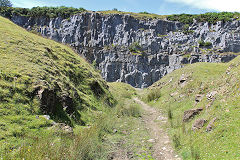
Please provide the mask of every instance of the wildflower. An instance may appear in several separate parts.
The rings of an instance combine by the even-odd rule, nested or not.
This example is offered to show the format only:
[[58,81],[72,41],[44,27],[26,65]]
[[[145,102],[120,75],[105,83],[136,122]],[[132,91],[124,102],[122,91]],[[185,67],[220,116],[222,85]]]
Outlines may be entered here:
[[28,149],[28,152],[30,152],[30,149]]

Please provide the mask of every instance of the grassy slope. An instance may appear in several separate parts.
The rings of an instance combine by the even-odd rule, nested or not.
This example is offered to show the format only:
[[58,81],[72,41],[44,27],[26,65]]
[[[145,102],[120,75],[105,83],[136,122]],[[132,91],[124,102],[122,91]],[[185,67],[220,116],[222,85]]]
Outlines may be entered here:
[[[148,95],[156,89],[161,91],[161,96],[158,100],[149,102],[153,106],[163,108],[168,115],[172,114],[173,119],[169,115],[169,125],[171,126],[170,133],[173,138],[174,145],[179,151],[184,159],[240,159],[240,138],[240,86],[239,82],[240,78],[240,56],[235,59],[227,64],[199,63],[191,65],[188,65],[184,68],[175,71],[154,84],[149,88],[145,90],[144,94]],[[204,111],[189,122],[185,123],[182,122],[183,114],[186,110],[199,107],[203,107]],[[191,129],[193,122],[199,118],[203,118],[208,121],[203,128],[194,132]],[[211,91],[217,91],[216,99],[213,104],[208,110],[205,106],[210,102],[206,99],[206,94]],[[206,132],[206,126],[215,116],[218,120],[214,123],[215,127],[214,130],[210,132]],[[186,86],[181,87],[178,83],[182,74],[188,77]],[[195,107],[195,96],[198,94],[203,94],[204,98]],[[169,96],[173,93],[173,97]]]
[[[30,136],[43,134],[46,128],[50,126],[51,122],[42,117],[43,112],[40,108],[40,102],[36,95],[34,96],[33,91],[38,87],[53,90],[57,97],[63,97],[63,95],[67,95],[73,98],[73,103],[74,111],[71,115],[60,106],[53,106],[57,108],[57,113],[51,113],[55,121],[60,122],[64,122],[70,125],[74,126],[78,124],[90,124],[94,122],[94,118],[101,114],[109,105],[113,100],[105,82],[101,78],[99,74],[94,70],[92,66],[87,63],[68,47],[53,41],[41,37],[28,32],[4,18],[0,17],[0,103],[0,149],[2,152],[4,148],[10,151],[17,147],[20,142],[20,140]],[[100,95],[96,95],[96,92],[90,86],[96,82],[99,84],[102,91]],[[36,115],[40,115],[40,118],[36,118]]]

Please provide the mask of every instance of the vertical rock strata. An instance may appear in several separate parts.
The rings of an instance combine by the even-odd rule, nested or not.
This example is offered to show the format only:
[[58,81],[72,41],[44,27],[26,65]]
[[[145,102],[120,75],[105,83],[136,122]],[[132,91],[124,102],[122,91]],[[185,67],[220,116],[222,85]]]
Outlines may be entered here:
[[[223,52],[229,52],[238,53],[240,50],[240,21],[222,22],[217,22],[216,24],[200,23],[196,22],[188,26],[178,22],[173,22],[165,20],[155,19],[138,19],[128,15],[113,14],[107,15],[95,12],[88,12],[72,16],[68,19],[56,18],[50,19],[42,17],[38,18],[29,17],[13,16],[12,21],[17,24],[29,30],[37,31],[43,36],[59,42],[68,44],[74,48],[79,54],[84,56],[88,61],[94,64],[96,68],[100,70],[103,78],[110,82],[118,81],[128,83],[135,87],[141,88],[148,87],[162,77],[176,69],[183,67],[184,64],[200,62],[227,62],[236,57],[236,54],[223,54]],[[204,45],[200,44],[200,41],[204,42]]]

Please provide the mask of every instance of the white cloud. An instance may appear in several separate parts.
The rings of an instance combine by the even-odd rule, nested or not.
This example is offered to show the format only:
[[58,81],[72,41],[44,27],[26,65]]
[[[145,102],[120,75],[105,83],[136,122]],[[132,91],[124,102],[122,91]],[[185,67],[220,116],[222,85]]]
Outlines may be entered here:
[[208,9],[220,11],[227,11],[232,12],[236,11],[240,12],[240,0],[166,0],[164,1],[176,3],[181,3],[195,7],[201,9]]

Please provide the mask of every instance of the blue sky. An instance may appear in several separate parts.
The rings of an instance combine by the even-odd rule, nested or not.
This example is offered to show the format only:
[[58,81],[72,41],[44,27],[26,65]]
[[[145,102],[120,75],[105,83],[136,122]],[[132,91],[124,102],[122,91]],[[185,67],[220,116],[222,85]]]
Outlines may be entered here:
[[88,10],[98,11],[101,10],[110,10],[117,7],[118,10],[125,11],[137,12],[146,11],[152,13],[163,14],[190,13],[203,13],[213,11],[240,11],[240,0],[11,0],[15,7],[23,7],[30,8],[36,6],[71,6],[77,8],[82,7]]

